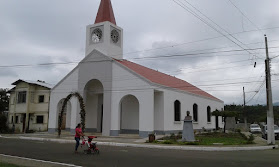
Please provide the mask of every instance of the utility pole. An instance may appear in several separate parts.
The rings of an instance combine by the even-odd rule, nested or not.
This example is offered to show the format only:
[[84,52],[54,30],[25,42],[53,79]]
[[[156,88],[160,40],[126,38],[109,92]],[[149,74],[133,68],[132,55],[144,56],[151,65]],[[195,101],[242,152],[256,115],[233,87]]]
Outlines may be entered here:
[[245,108],[246,103],[245,98],[245,89],[243,86],[243,98],[244,102],[243,109],[244,123],[244,127],[246,132],[248,128],[247,127],[247,118]]
[[266,54],[265,66],[266,70],[266,85],[267,103],[267,108],[268,106],[267,115],[267,144],[269,145],[273,145],[275,144],[274,127],[274,120],[273,107],[272,96],[271,83],[270,66],[270,62],[268,48],[268,44],[266,34],[265,36]]

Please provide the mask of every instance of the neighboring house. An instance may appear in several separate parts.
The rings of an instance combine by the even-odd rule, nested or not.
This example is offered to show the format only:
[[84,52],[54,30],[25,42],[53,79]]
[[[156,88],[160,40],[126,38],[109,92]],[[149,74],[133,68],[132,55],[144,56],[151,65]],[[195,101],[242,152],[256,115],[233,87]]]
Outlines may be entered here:
[[14,128],[16,132],[25,132],[29,130],[38,131],[47,131],[48,127],[48,118],[49,104],[49,100],[51,85],[39,80],[37,81],[29,81],[20,79],[15,82],[11,84],[16,86],[9,91],[10,95],[9,110],[8,118],[9,128]]
[[[150,133],[154,132],[160,134],[176,133],[183,130],[183,120],[189,110],[194,121],[194,129],[215,129],[217,125],[223,128],[222,118],[216,119],[210,113],[217,109],[222,111],[224,107],[224,102],[187,82],[182,80],[123,59],[123,30],[119,27],[116,24],[110,0],[101,0],[100,7],[96,19],[95,24],[87,26],[86,41],[86,54],[84,59],[66,76],[51,90],[49,121],[49,126],[48,131],[53,134],[58,128],[58,117],[64,99],[72,92],[79,92],[83,98],[85,103],[86,117],[86,132],[102,132],[102,136],[117,136],[120,134],[135,133],[142,137],[146,137]],[[76,126],[80,121],[80,114],[79,102],[77,98],[72,98],[68,103],[65,119],[66,125],[65,129],[74,132]]]

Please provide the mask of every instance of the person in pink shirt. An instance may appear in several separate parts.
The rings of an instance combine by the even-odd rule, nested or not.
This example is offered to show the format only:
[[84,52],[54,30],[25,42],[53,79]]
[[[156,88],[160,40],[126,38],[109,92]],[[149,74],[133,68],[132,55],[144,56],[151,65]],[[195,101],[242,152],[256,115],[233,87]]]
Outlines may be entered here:
[[82,132],[81,124],[80,123],[76,126],[75,133],[75,141],[76,139],[75,153],[77,153],[77,150],[79,146],[80,142],[80,137],[82,136],[83,138],[84,134]]

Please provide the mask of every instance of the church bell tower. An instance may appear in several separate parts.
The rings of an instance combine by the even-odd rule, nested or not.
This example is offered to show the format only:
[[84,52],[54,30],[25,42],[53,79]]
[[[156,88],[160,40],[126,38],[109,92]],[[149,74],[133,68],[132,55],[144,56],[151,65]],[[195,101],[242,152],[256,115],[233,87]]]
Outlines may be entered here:
[[123,59],[123,29],[117,26],[116,23],[113,10],[112,5],[110,0],[101,0],[98,12],[96,18],[95,23],[92,25],[88,25],[86,31],[86,56],[92,52],[95,49],[101,52],[107,56],[118,59]]

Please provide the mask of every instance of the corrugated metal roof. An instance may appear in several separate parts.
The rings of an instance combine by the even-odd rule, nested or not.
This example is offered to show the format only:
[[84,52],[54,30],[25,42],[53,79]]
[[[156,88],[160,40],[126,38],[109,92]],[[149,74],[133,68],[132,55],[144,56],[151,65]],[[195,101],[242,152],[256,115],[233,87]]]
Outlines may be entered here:
[[13,83],[12,84],[12,85],[16,85],[21,82],[25,82],[31,84],[37,85],[51,89],[54,85],[47,83],[43,81],[38,80],[36,81],[28,80],[24,80],[20,79],[18,80]]

